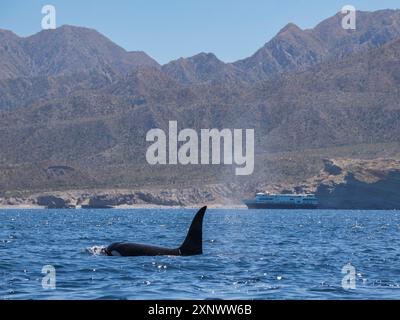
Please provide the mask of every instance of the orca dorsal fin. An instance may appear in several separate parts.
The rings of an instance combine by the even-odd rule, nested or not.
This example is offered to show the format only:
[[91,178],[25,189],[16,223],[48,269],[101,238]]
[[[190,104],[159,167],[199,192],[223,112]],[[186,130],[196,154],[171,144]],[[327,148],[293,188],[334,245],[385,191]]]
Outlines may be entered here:
[[193,220],[185,240],[179,249],[181,255],[184,256],[194,255],[198,255],[202,254],[202,232],[203,218],[207,208],[207,205],[198,211]]

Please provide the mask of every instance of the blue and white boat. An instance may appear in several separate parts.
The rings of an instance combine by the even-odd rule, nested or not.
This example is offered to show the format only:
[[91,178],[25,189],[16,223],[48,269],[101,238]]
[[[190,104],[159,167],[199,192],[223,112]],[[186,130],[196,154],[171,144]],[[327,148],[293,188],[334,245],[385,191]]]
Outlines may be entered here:
[[246,200],[243,201],[249,209],[317,209],[319,204],[317,197],[313,194],[281,194],[261,193],[257,193],[255,198]]

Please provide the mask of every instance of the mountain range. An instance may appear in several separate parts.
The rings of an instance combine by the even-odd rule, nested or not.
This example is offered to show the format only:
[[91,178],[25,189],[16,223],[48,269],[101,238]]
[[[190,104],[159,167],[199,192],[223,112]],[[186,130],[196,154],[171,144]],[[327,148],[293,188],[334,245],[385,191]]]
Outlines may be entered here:
[[21,38],[10,31],[0,30],[0,79],[6,79],[22,77],[53,76],[77,73],[88,70],[95,70],[106,74],[111,71],[122,73],[129,73],[141,66],[159,67],[158,63],[143,52],[127,52],[96,31],[91,29],[75,27],[66,25],[54,30],[45,30],[26,38]]
[[173,61],[163,66],[163,70],[172,78],[183,83],[193,83],[215,81],[235,81],[240,80],[248,82],[254,82],[271,78],[283,73],[301,71],[329,60],[337,60],[357,52],[382,46],[382,45],[398,38],[400,31],[400,10],[384,10],[376,12],[357,12],[357,30],[343,30],[341,23],[343,15],[339,13],[317,25],[314,29],[303,30],[291,22],[285,26],[272,40],[268,42],[252,56],[230,64],[226,64],[219,60],[212,54],[200,54],[190,58]]
[[[54,30],[46,30],[24,39],[7,30],[0,30],[0,191],[2,195],[18,192],[104,188],[150,188],[199,186],[223,183],[236,186],[237,192],[250,193],[267,183],[285,186],[316,176],[323,167],[323,158],[356,158],[399,157],[400,148],[400,10],[383,10],[374,12],[357,12],[357,30],[343,30],[340,13],[322,22],[312,29],[304,30],[291,23],[286,26],[251,57],[232,63],[224,63],[211,53],[200,53],[192,57],[179,59],[161,66],[144,52],[128,52],[94,30],[80,27],[64,26]],[[234,176],[233,169],[227,166],[179,167],[150,167],[145,160],[147,130],[154,128],[167,129],[169,120],[177,120],[180,128],[254,128],[256,133],[256,168],[254,176],[239,178]]]

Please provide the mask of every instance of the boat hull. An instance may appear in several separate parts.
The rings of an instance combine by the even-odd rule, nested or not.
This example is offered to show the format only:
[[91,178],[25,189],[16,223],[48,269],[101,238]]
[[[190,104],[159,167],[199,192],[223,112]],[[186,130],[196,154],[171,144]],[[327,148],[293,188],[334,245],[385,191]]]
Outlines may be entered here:
[[261,203],[257,203],[245,202],[246,206],[250,209],[317,209],[319,205],[309,204],[283,204]]

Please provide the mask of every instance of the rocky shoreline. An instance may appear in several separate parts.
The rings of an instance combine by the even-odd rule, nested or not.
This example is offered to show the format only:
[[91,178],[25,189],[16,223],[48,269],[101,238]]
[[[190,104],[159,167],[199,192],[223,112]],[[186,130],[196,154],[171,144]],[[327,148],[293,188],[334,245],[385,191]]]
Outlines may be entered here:
[[21,208],[78,208],[82,206],[92,208],[104,208],[108,207],[121,208],[158,208],[162,207],[177,208],[185,207],[190,208],[206,205],[216,208],[245,208],[242,202],[243,199],[253,196],[255,192],[265,191],[279,193],[315,193],[319,200],[321,209],[352,209],[383,210],[400,209],[400,161],[396,159],[376,159],[368,160],[346,159],[325,159],[323,169],[318,175],[297,184],[289,184],[285,183],[270,185],[264,183],[254,187],[251,193],[239,184],[221,184],[209,185],[199,188],[169,188],[133,190],[128,189],[108,190],[79,190],[44,192],[21,196],[10,196],[0,198],[0,209]]
[[[130,190],[126,189],[116,190],[78,190],[47,192],[18,197],[18,196],[0,198],[0,208],[15,208],[19,207],[32,208],[45,208],[56,209],[81,207],[102,208],[108,207],[121,208],[149,208],[168,207],[172,208],[189,207],[197,207],[206,204],[211,207],[232,208],[240,208],[245,206],[240,201],[240,193],[231,186],[217,185],[210,185],[203,188],[168,189],[150,190]],[[232,196],[236,194],[237,200]]]

